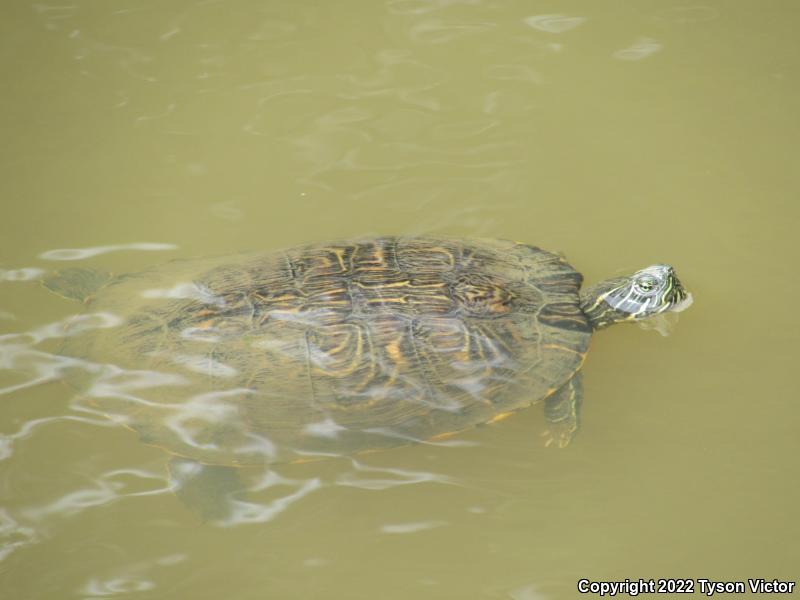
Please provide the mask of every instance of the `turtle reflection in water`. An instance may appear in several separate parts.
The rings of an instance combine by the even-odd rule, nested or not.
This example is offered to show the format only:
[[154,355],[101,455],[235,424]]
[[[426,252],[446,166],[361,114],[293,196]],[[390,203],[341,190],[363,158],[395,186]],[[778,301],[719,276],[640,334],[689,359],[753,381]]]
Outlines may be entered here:
[[560,256],[526,244],[505,241],[385,237],[294,248],[282,252],[243,254],[219,258],[174,261],[141,273],[116,277],[79,269],[62,271],[44,281],[48,288],[64,296],[84,301],[91,312],[110,312],[123,322],[119,326],[68,336],[65,352],[111,365],[88,391],[100,409],[136,430],[144,441],[166,449],[185,475],[182,497],[210,517],[221,511],[222,500],[236,484],[236,466],[269,463],[321,453],[345,453],[438,438],[507,416],[510,412],[543,400],[547,423],[546,444],[565,447],[578,429],[582,392],[580,372],[593,331],[615,323],[635,321],[686,307],[691,299],[669,265],[657,265],[581,290],[582,276]]

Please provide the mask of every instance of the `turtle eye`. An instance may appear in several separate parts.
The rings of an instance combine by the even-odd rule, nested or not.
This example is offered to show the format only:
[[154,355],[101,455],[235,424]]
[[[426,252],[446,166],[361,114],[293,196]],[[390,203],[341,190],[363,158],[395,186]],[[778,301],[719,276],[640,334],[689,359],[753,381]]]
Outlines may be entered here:
[[636,291],[643,294],[650,294],[656,289],[658,282],[656,278],[650,275],[646,275],[637,279],[634,284]]

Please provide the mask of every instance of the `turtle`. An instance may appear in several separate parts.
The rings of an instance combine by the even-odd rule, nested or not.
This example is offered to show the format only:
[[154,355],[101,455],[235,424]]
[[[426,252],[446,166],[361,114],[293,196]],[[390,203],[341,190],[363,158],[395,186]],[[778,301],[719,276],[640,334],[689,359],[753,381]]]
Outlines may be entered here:
[[69,269],[49,275],[42,283],[53,292],[84,303],[86,311],[64,329],[64,354],[87,358],[85,393],[101,411],[136,431],[144,442],[164,448],[173,458],[173,474],[183,475],[184,500],[208,515],[220,515],[220,498],[233,487],[237,467],[364,451],[421,441],[440,440],[478,425],[498,421],[517,410],[542,402],[547,423],[546,445],[567,447],[578,429],[583,393],[581,371],[593,332],[619,322],[630,322],[685,308],[692,299],[670,265],[658,264],[581,289],[583,276],[560,255],[523,243],[503,240],[386,236],[299,246],[285,250],[170,261],[138,273],[116,276],[86,269]]

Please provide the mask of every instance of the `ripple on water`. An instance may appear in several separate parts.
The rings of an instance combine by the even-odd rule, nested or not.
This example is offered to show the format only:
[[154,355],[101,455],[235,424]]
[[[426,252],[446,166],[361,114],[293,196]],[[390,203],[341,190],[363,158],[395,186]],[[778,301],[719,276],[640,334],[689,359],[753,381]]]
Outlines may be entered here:
[[5,395],[52,381],[61,379],[68,370],[77,369],[89,372],[99,372],[100,366],[90,362],[79,359],[57,355],[34,349],[33,345],[43,340],[64,337],[63,333],[58,327],[51,325],[30,332],[0,336],[0,369],[6,370],[24,378],[22,382],[0,387],[0,395]]
[[527,17],[524,21],[527,25],[537,30],[549,33],[559,34],[576,28],[586,22],[587,18],[578,16],[572,17],[560,14],[544,14]]
[[493,65],[487,68],[486,73],[487,77],[492,79],[503,80],[518,81],[535,84],[541,84],[544,80],[538,71],[527,65],[502,64],[500,65]]
[[513,600],[547,600],[549,597],[538,590],[536,585],[531,584],[512,589],[507,596]]
[[323,484],[320,478],[313,478],[302,480],[289,479],[282,476],[273,470],[267,470],[263,477],[248,490],[253,493],[272,491],[276,488],[288,488],[288,493],[284,493],[265,502],[230,500],[230,513],[226,518],[215,522],[217,526],[230,527],[256,523],[263,523],[271,521],[290,507],[313,492],[322,488]]
[[45,260],[67,261],[88,259],[95,256],[111,252],[128,250],[151,251],[161,251],[178,249],[176,245],[165,243],[133,243],[70,249],[55,249],[43,252],[38,257]]
[[127,498],[172,494],[173,488],[165,473],[134,467],[114,469],[101,473],[86,487],[69,492],[51,501],[22,509],[19,515],[32,522],[42,522],[53,517],[63,518],[72,517],[91,508],[108,505]]
[[0,269],[0,281],[30,281],[38,279],[46,272],[42,269],[36,268],[21,268],[10,270]]
[[651,38],[642,37],[638,39],[631,45],[623,49],[615,51],[612,56],[618,60],[635,61],[645,59],[659,51],[663,48],[662,44]]
[[23,547],[36,542],[38,538],[34,529],[28,526],[21,525],[17,520],[12,517],[6,509],[0,508],[0,563],[15,551]]
[[384,467],[370,467],[352,459],[350,459],[355,472],[349,472],[339,476],[336,480],[336,485],[359,488],[367,490],[382,490],[405,485],[425,483],[435,483],[449,485],[457,485],[457,481],[448,476],[431,472]]
[[449,523],[445,521],[431,520],[433,521],[427,521],[389,524],[385,524],[380,527],[380,532],[388,534],[409,534],[432,529],[448,525]]
[[187,560],[188,556],[184,554],[174,554],[114,569],[105,576],[92,576],[77,592],[89,598],[105,597],[151,590],[156,588],[157,584],[152,572],[161,567],[167,567],[179,564]]
[[414,24],[409,31],[409,36],[415,43],[434,44],[441,44],[450,43],[462,38],[483,34],[496,28],[498,24],[487,22],[449,22],[438,19],[430,19]]
[[657,11],[653,17],[654,21],[660,22],[682,24],[707,22],[719,18],[720,14],[719,10],[710,6],[684,6],[680,7],[673,7]]

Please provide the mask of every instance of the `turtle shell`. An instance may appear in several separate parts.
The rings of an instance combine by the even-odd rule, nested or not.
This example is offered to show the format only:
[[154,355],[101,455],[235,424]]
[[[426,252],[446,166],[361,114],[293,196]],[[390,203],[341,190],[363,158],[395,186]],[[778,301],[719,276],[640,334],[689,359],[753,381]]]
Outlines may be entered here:
[[144,440],[180,455],[215,464],[255,464],[310,453],[348,452],[428,439],[483,423],[542,399],[569,380],[582,364],[592,330],[578,303],[582,276],[559,256],[531,246],[507,241],[385,237],[294,248],[281,252],[240,254],[218,258],[174,261],[147,271],[114,279],[87,302],[87,312],[102,315],[67,333],[67,353],[87,357],[86,370],[93,375],[84,395],[96,407],[139,432]]

